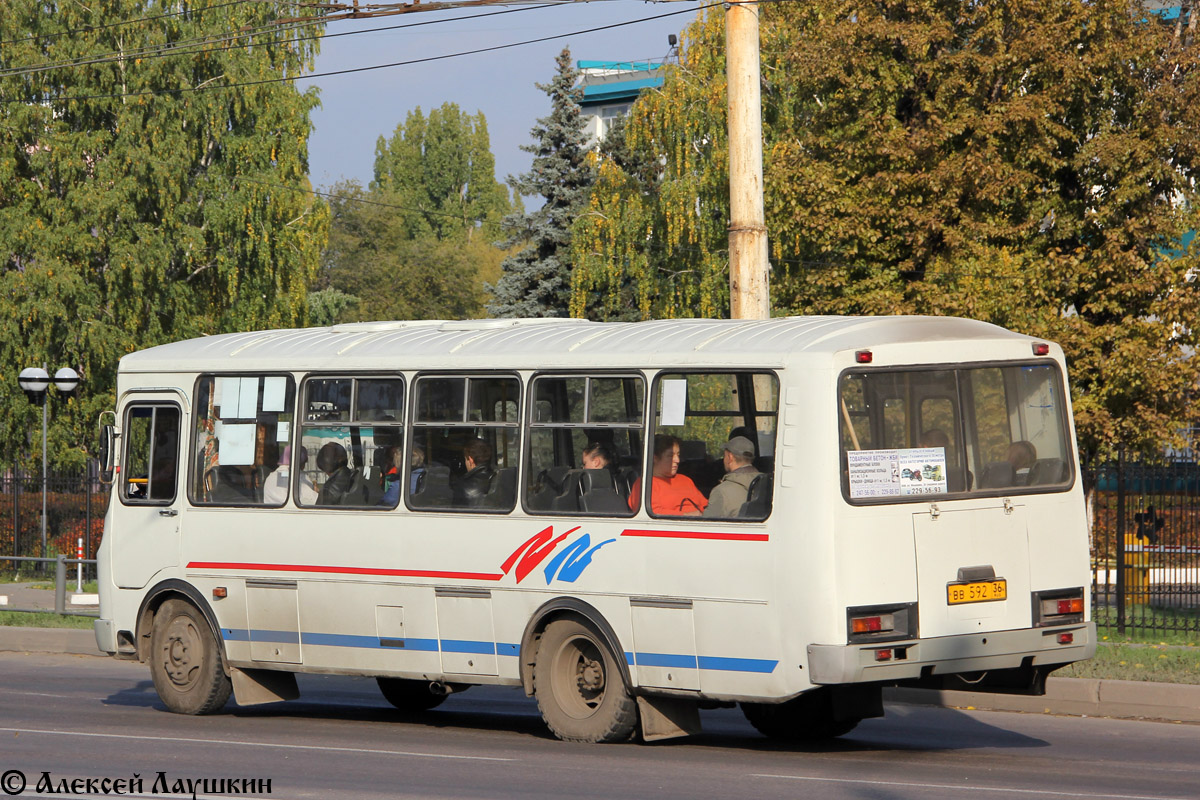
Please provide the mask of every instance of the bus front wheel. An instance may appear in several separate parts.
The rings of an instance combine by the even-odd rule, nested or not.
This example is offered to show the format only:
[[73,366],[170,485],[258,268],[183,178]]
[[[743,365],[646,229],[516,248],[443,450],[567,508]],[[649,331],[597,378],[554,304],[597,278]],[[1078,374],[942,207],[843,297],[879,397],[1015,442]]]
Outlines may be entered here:
[[162,702],[173,712],[192,715],[211,714],[223,708],[231,693],[231,683],[223,668],[221,649],[207,621],[199,610],[186,601],[174,599],[164,603],[154,616],[151,640],[150,665],[154,686]]
[[534,687],[539,708],[547,725],[558,738],[567,741],[593,743],[625,741],[631,737],[637,725],[637,707],[625,683],[617,661],[599,633],[584,623],[571,619],[552,621],[542,634],[534,664]]
[[832,701],[828,692],[818,689],[779,704],[768,704],[744,702],[740,705],[746,718],[757,731],[771,738],[794,741],[820,741],[842,736],[855,728],[860,720],[856,718],[840,719],[835,718]]
[[436,694],[431,690],[429,681],[381,677],[377,677],[377,682],[382,694],[387,701],[400,711],[413,713],[425,711],[435,708],[445,700],[445,694]]

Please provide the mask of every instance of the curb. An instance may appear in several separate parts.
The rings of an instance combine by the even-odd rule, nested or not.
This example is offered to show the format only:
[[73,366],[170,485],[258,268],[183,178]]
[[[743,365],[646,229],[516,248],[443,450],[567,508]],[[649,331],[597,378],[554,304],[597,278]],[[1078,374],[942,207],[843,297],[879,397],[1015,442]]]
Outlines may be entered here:
[[975,710],[1006,711],[1074,716],[1090,716],[1161,721],[1200,723],[1200,685],[1156,683],[1152,682],[1050,677],[1045,696],[1012,695],[963,691],[896,688],[884,690],[884,699],[903,704],[938,706]]
[[68,629],[25,627],[0,627],[0,652],[56,653],[108,657],[98,649],[94,632],[86,629]]

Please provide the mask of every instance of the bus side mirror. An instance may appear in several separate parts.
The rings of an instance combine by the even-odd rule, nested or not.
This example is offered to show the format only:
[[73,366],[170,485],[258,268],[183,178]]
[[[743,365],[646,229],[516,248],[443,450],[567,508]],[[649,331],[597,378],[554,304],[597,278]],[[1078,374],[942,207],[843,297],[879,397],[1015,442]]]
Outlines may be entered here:
[[117,432],[114,425],[102,425],[100,431],[98,454],[100,470],[100,480],[104,483],[111,483],[114,475]]

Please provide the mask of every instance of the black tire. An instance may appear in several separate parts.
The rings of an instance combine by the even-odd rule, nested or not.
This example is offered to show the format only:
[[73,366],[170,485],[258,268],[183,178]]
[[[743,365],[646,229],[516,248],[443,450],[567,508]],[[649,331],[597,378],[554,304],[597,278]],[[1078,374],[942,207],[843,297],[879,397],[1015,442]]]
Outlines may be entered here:
[[571,619],[552,621],[541,635],[534,667],[534,688],[539,708],[548,727],[560,739],[573,742],[602,743],[628,741],[637,727],[637,706],[629,691],[618,663],[601,635],[590,625]]
[[222,710],[232,691],[231,681],[225,673],[221,646],[204,616],[195,606],[183,600],[173,599],[166,602],[160,607],[154,617],[149,661],[154,685],[158,695],[169,710],[176,713],[195,715],[209,714]]
[[382,694],[387,701],[400,711],[413,713],[427,711],[440,705],[447,696],[443,694],[436,694],[430,690],[430,682],[417,680],[382,677],[378,677],[377,682]]
[[829,693],[817,689],[780,704],[766,704],[743,702],[741,706],[746,719],[762,734],[771,738],[789,741],[822,741],[841,736],[853,730],[861,720],[856,718],[838,720],[834,718]]

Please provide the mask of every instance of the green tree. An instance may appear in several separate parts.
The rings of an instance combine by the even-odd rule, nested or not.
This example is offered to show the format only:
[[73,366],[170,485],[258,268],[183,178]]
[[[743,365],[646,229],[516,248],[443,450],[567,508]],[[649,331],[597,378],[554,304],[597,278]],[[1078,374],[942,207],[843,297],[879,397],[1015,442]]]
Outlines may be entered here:
[[477,226],[496,223],[512,210],[507,189],[495,179],[495,166],[485,117],[482,112],[471,115],[464,114],[455,103],[446,102],[426,117],[419,107],[409,113],[390,139],[378,138],[372,188],[374,198],[404,207],[396,211],[403,231],[411,240],[430,234],[440,240],[473,233]]
[[[1155,445],[1197,416],[1189,404],[1200,373],[1193,351],[1200,300],[1195,247],[1178,244],[1198,225],[1195,182],[1200,165],[1200,79],[1191,23],[1177,25],[1123,0],[888,2],[818,2],[763,6],[763,102],[767,216],[773,264],[772,305],[778,313],[926,313],[971,316],[1062,342],[1069,356],[1078,428],[1086,449]],[[573,311],[603,315],[631,308],[643,316],[726,313],[727,150],[724,141],[723,19],[717,11],[693,24],[680,62],[661,91],[638,101],[627,136],[641,163],[662,165],[653,175],[640,175],[611,159],[603,163],[589,213],[578,221]]]
[[335,185],[329,244],[322,257],[321,286],[355,297],[355,302],[334,310],[338,322],[390,319],[457,319],[483,316],[484,282],[496,279],[504,252],[492,245],[502,218],[521,206],[510,201],[507,188],[497,181],[484,114],[466,115],[454,103],[446,103],[426,116],[419,108],[409,113],[390,139],[378,139],[373,181],[368,191],[352,180]]
[[[290,11],[255,3],[196,8],[181,0],[99,0],[87,3],[8,0],[0,17],[0,218],[0,358],[8,366],[0,371],[0,446],[7,457],[37,451],[22,444],[37,415],[15,389],[16,371],[26,365],[75,366],[83,377],[78,398],[61,404],[53,394],[52,456],[57,463],[80,464],[94,436],[96,415],[112,405],[117,361],[126,352],[165,342],[209,333],[302,324],[307,295],[327,233],[327,210],[307,192],[307,142],[316,91],[298,92],[290,82],[269,82],[311,68],[317,46],[298,40],[299,32],[270,24]],[[231,40],[229,33],[254,30]]]
[[545,202],[535,211],[510,215],[503,223],[510,236],[503,247],[524,246],[501,264],[502,276],[491,288],[493,297],[486,307],[490,315],[498,317],[559,317],[568,315],[572,264],[570,256],[571,227],[579,213],[586,208],[595,175],[589,155],[585,125],[578,102],[579,89],[574,88],[580,74],[572,64],[569,48],[565,48],[556,59],[556,73],[550,84],[537,84],[551,99],[551,114],[539,120],[531,132],[534,143],[521,148],[534,156],[531,171],[509,181],[517,195],[540,196]]
[[[320,284],[326,288],[314,294],[333,315],[311,320],[313,324],[394,319],[451,319],[476,318],[483,315],[484,282],[497,276],[504,253],[493,246],[474,226],[463,228],[442,240],[429,231],[413,237],[405,221],[411,220],[406,207],[398,207],[382,199],[391,196],[376,189],[367,191],[351,180],[334,185],[331,199],[332,223],[328,246],[324,254]],[[335,308],[324,300],[337,298],[342,304]],[[493,222],[483,233],[496,230]]]

